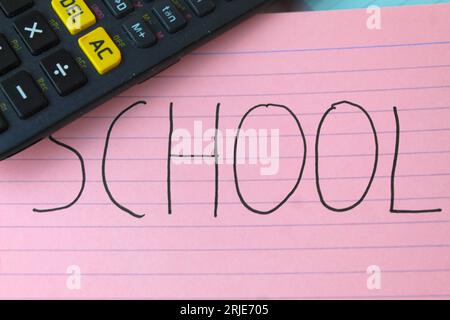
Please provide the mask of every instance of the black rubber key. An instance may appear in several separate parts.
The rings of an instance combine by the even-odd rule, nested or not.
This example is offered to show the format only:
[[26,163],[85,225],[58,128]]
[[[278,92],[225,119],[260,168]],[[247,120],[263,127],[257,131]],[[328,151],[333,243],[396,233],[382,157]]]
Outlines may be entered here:
[[7,72],[16,67],[20,64],[20,61],[14,51],[10,47],[8,42],[5,37],[1,34],[0,35],[0,75],[7,73]]
[[182,29],[186,26],[187,22],[181,14],[175,7],[171,1],[159,1],[154,6],[153,10],[155,14],[167,30],[170,33],[174,33]]
[[105,3],[109,9],[116,18],[122,18],[132,12],[133,12],[134,9],[133,5],[130,0],[104,0]]
[[8,17],[13,17],[33,6],[33,1],[31,0],[0,0],[0,6],[1,8]]
[[65,96],[80,88],[87,83],[87,78],[79,66],[69,53],[66,50],[62,49],[41,60],[41,66],[49,78],[60,96]]
[[48,23],[44,16],[37,11],[33,11],[16,20],[15,27],[17,31],[33,55],[37,55],[51,48],[59,43],[59,39],[53,30]]
[[12,77],[2,82],[1,85],[3,91],[13,106],[20,118],[28,118],[48,105],[48,102],[46,98],[31,76],[31,75],[24,71],[21,71]]
[[209,0],[187,0],[188,3],[197,16],[201,17],[205,16],[210,13],[215,9],[215,5],[213,1]]
[[157,39],[153,32],[150,28],[148,24],[142,18],[136,17],[138,18],[133,18],[126,22],[123,27],[130,37],[135,43],[139,48],[147,48],[151,46],[156,43]]

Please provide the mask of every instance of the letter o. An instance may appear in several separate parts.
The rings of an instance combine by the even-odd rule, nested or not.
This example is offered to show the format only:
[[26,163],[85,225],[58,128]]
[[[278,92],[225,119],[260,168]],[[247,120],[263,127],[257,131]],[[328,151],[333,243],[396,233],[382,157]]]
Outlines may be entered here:
[[[248,110],[241,120],[239,124],[235,140],[234,147],[234,154],[233,165],[234,179],[237,192],[239,198],[241,202],[248,210],[261,215],[267,215],[272,213],[282,207],[294,193],[298,187],[301,181],[306,163],[307,155],[307,144],[305,135],[299,120],[293,112],[287,106],[274,104],[263,104],[252,107]],[[252,207],[248,204],[244,198],[240,189],[238,176],[237,169],[237,151],[240,133],[242,127],[247,117],[254,111],[260,108],[276,108],[285,110],[292,116],[295,121],[298,128],[303,141],[304,148],[304,155],[301,167],[296,182],[294,186],[281,202],[271,209],[265,211],[256,209]]]

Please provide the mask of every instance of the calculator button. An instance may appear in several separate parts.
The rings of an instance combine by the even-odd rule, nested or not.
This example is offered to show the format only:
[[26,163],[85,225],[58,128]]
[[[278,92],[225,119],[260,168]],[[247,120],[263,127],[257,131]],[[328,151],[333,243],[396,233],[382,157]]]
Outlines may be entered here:
[[85,85],[87,81],[87,79],[80,67],[72,57],[66,50],[62,49],[41,60],[41,66],[49,78],[59,94],[63,96],[67,95]]
[[1,8],[8,17],[12,17],[15,16],[29,8],[33,6],[33,1],[31,0],[0,0],[0,6]]
[[96,18],[86,3],[82,0],[52,0],[51,4],[53,9],[71,34],[75,35],[93,25],[96,23]]
[[21,17],[15,21],[15,27],[17,31],[33,55],[37,55],[45,51],[58,44],[59,40],[55,33],[45,18],[37,11],[34,11]]
[[215,5],[213,1],[209,0],[187,0],[188,3],[197,16],[202,17],[210,13],[215,9]]
[[1,133],[7,130],[9,126],[6,120],[0,111],[0,133]]
[[150,28],[148,24],[143,19],[139,18],[134,18],[124,23],[123,27],[130,37],[135,43],[139,48],[147,48],[151,46],[156,43],[157,39],[153,32]]
[[133,12],[134,8],[133,5],[130,0],[104,0],[104,1],[109,9],[116,18],[122,18],[132,12]]
[[0,75],[7,73],[7,72],[16,67],[20,64],[20,61],[15,53],[11,48],[8,43],[5,37],[1,34],[0,35]]
[[103,75],[115,68],[120,64],[122,57],[119,49],[107,33],[104,28],[100,27],[81,37],[78,41],[79,45],[99,74]]
[[20,118],[25,118],[29,117],[47,106],[48,102],[41,90],[30,75],[26,71],[21,71],[12,77],[2,82],[1,85],[3,91],[15,109]]
[[155,14],[167,30],[169,33],[174,33],[180,30],[186,26],[186,21],[179,11],[174,6],[171,1],[165,0],[167,1],[162,1],[155,4],[153,10]]

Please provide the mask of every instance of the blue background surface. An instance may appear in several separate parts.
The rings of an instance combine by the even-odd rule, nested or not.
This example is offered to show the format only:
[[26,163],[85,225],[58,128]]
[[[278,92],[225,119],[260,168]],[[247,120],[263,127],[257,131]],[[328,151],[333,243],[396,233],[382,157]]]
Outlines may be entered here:
[[332,10],[339,9],[362,8],[366,8],[370,5],[387,6],[413,5],[426,4],[449,3],[450,0],[370,0],[372,1],[366,0],[303,0],[308,9],[315,10]]

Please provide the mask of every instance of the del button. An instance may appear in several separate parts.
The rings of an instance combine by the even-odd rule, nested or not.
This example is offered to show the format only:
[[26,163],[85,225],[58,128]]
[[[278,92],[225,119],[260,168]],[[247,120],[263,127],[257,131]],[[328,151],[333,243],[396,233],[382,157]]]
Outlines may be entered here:
[[57,14],[68,30],[72,35],[75,35],[91,26],[96,23],[96,18],[85,2],[86,1],[80,0],[52,0],[51,4],[53,9]]

